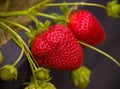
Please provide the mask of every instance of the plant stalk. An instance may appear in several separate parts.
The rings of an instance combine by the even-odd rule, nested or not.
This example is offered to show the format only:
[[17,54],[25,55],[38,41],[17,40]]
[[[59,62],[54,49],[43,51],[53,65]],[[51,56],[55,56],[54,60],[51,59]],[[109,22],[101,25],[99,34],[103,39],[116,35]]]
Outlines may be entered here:
[[115,63],[116,65],[120,67],[120,63],[114,58],[105,52],[95,47],[81,41],[77,41],[82,45],[85,46],[95,51],[96,51],[101,54],[105,56]]

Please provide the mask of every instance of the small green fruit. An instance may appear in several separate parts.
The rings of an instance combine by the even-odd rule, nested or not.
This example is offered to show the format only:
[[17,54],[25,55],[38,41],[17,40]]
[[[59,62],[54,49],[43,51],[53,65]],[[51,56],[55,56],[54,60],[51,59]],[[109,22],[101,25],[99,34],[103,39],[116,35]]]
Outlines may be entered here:
[[113,0],[109,2],[108,1],[107,8],[107,15],[113,18],[120,18],[120,3],[119,5],[118,0]]
[[39,67],[36,71],[35,69],[35,74],[38,80],[49,80],[50,79],[49,70],[42,67],[40,69]]
[[24,88],[25,89],[36,89],[36,85],[34,83],[30,83],[29,85]]
[[56,89],[56,88],[52,83],[48,82],[41,84],[39,88],[40,89]]
[[0,78],[5,81],[10,81],[14,79],[17,79],[18,72],[16,68],[14,66],[10,65],[6,65],[0,68]]
[[75,85],[76,86],[80,88],[81,89],[85,89],[87,86],[90,80],[90,75],[91,73],[89,69],[84,66],[81,66],[81,67],[73,71],[72,70],[71,76],[71,80]]

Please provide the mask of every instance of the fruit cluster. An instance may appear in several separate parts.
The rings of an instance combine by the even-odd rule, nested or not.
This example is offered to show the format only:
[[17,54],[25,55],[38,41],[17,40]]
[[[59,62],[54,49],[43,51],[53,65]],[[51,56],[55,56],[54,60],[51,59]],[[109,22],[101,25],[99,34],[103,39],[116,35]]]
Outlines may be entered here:
[[[81,89],[85,89],[90,81],[90,77],[91,71],[83,65],[84,57],[84,52],[83,50],[85,46],[86,46],[102,54],[107,57],[120,67],[120,63],[115,59],[111,56],[101,50],[100,50],[93,46],[96,46],[100,44],[101,44],[105,41],[106,35],[104,29],[99,22],[91,12],[89,11],[76,8],[78,5],[85,6],[95,6],[100,7],[106,10],[107,15],[113,18],[119,18],[120,10],[120,5],[117,0],[113,0],[109,2],[108,2],[107,6],[104,6],[100,4],[81,2],[76,2],[66,3],[68,2],[60,3],[50,3],[49,4],[50,0],[45,0],[25,10],[17,11],[6,12],[8,8],[9,2],[9,0],[6,0],[6,4],[5,11],[1,12],[0,13],[0,30],[6,31],[9,35],[12,40],[21,48],[21,52],[19,56],[16,61],[12,64],[10,65],[6,64],[0,68],[0,78],[5,81],[10,81],[14,79],[17,79],[18,75],[19,74],[17,69],[16,66],[22,58],[23,55],[25,54],[30,65],[31,70],[32,72],[31,81],[24,84],[28,85],[23,89],[56,89],[54,85],[50,82],[51,78],[49,74],[50,70],[48,69],[54,69],[66,71],[71,71],[71,80],[75,85]],[[32,26],[27,27],[23,25],[12,20],[10,20],[6,17],[17,17],[21,16],[20,17],[24,16],[29,17],[30,20],[34,22],[36,29]],[[61,10],[63,13],[63,15],[60,15],[54,12],[50,14],[40,12],[36,9],[47,7],[49,7],[50,6],[59,6]],[[28,38],[29,38],[28,43],[29,44],[25,43],[21,36],[14,30],[14,26],[19,28],[20,29],[24,30]],[[41,22],[35,17],[38,16],[49,18],[55,21],[54,25],[50,26],[50,21],[46,20],[45,24]],[[1,64],[3,60],[3,56],[0,50],[0,62]],[[68,7],[72,5],[71,9]]]
[[70,13],[68,17],[68,21],[66,25],[56,24],[52,26],[51,26],[43,33],[36,36],[32,43],[31,48],[32,53],[39,65],[46,68],[52,68],[62,70],[73,70],[78,68],[82,65],[84,54],[83,49],[82,51],[83,46],[80,45],[78,41],[81,41],[91,45],[95,46],[102,43],[105,39],[105,34],[104,30],[100,24],[97,20],[93,15],[92,13],[86,10],[75,10],[74,12]]

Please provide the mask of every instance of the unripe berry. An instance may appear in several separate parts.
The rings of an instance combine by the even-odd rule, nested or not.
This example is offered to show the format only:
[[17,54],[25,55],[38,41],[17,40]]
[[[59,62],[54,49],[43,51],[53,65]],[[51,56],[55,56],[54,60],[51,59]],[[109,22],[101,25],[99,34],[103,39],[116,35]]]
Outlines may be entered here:
[[42,67],[40,69],[39,67],[36,71],[35,69],[35,74],[38,80],[49,80],[50,79],[49,70]]
[[51,83],[49,82],[47,82],[45,83],[41,85],[40,85],[39,89],[56,89],[56,87]]
[[18,72],[16,68],[14,66],[10,65],[6,65],[0,68],[0,78],[5,81],[10,81],[17,78]]
[[85,89],[87,86],[90,80],[90,75],[91,73],[89,69],[83,66],[81,66],[81,67],[73,71],[72,71],[71,75],[71,79],[72,81],[75,85],[76,86],[80,88],[81,89]]

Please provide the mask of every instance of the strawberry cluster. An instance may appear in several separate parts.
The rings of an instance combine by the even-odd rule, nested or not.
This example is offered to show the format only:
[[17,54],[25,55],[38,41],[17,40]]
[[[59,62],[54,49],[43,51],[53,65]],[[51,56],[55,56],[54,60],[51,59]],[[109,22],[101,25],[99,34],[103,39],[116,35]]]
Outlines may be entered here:
[[31,51],[34,57],[40,66],[47,68],[53,69],[64,70],[73,70],[78,68],[82,65],[84,54],[82,48],[82,47],[78,42],[78,40],[94,46],[99,44],[103,42],[105,38],[105,33],[102,27],[95,17],[92,14],[92,13],[86,10],[79,10],[72,12],[68,17],[69,21],[65,27],[65,25],[57,24],[54,25],[48,28],[48,30],[41,34],[38,34],[33,41],[31,45]]

